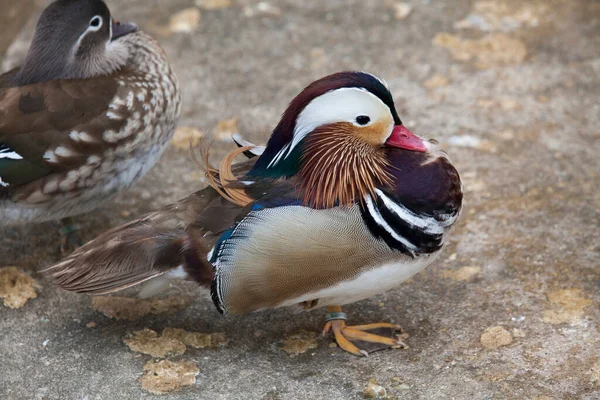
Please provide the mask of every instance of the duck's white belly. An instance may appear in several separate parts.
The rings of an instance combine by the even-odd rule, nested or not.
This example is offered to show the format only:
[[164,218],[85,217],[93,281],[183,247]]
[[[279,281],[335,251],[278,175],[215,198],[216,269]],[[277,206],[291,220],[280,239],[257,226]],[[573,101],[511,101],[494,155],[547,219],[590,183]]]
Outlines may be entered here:
[[297,298],[284,302],[280,306],[290,306],[305,302],[310,302],[314,300],[318,300],[317,307],[332,305],[342,305],[351,303],[365,299],[382,293],[398,286],[412,276],[431,264],[440,252],[427,256],[423,256],[409,262],[404,261],[388,263],[371,269],[364,272],[350,280],[341,282],[331,287],[321,290],[309,293]]

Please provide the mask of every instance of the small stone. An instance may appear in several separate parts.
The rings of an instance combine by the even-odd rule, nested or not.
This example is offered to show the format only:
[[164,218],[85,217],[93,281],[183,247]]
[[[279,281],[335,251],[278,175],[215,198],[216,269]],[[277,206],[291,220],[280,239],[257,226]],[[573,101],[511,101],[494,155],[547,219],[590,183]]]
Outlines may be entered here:
[[277,7],[267,2],[259,2],[257,5],[257,10],[262,14],[266,15],[277,16],[281,15],[281,10]]
[[487,327],[481,336],[480,341],[483,346],[488,349],[495,349],[510,344],[512,341],[512,336],[510,332],[509,332],[501,326]]
[[380,398],[378,399],[383,399],[387,397],[387,392],[385,388],[377,383],[374,379],[370,379],[365,390],[363,394],[364,398],[373,399]]
[[92,329],[97,327],[97,323],[95,321],[91,321],[86,324],[86,327]]
[[513,337],[518,338],[522,338],[526,337],[526,333],[523,330],[515,328],[511,331]]
[[334,349],[332,348],[337,348],[338,346],[336,342],[331,342],[328,346],[328,347]]
[[163,360],[158,362],[150,361],[144,365],[145,374],[139,380],[144,390],[154,394],[163,394],[179,390],[184,386],[194,385],[199,371],[198,367],[193,362],[185,361],[174,362],[167,360]]
[[121,216],[125,218],[129,217],[131,214],[131,212],[127,210],[123,210],[121,213]]
[[246,6],[244,9],[244,15],[247,17],[253,17],[257,15],[261,15],[268,16],[277,17],[281,15],[281,9],[267,2],[260,2],[253,6]]
[[412,11],[413,7],[409,4],[404,2],[396,2],[391,5],[394,11],[394,16],[396,20],[402,20],[408,17]]
[[196,0],[195,4],[199,7],[206,10],[214,10],[228,8],[232,6],[232,1],[230,0]]
[[169,26],[170,31],[176,33],[191,33],[195,31],[198,27],[201,19],[201,12],[196,8],[192,7],[183,10],[171,16]]
[[4,267],[0,269],[0,298],[2,298],[5,306],[12,309],[22,308],[26,304],[29,299],[33,299],[37,297],[36,288],[40,288],[36,281],[27,274],[14,267]]

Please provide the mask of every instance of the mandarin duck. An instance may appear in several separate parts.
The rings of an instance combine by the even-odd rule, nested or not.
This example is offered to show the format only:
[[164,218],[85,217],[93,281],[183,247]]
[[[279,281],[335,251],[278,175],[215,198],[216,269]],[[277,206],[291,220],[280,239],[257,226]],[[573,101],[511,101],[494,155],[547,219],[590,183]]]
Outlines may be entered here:
[[[181,109],[181,96],[177,79],[158,43],[134,25],[115,21],[103,0],[57,0],[44,10],[38,22],[33,40],[23,65],[0,76],[0,225],[10,225],[61,219],[89,212],[117,193],[126,189],[150,169],[165,149],[174,131]],[[76,246],[76,234],[67,238]]]
[[[440,253],[461,210],[462,192],[459,175],[444,152],[438,149],[435,141],[427,141],[411,133],[402,123],[396,111],[392,96],[384,81],[363,72],[341,72],[321,79],[309,85],[291,102],[264,148],[239,141],[241,147],[226,155],[218,169],[205,165],[210,186],[178,202],[107,232],[82,247],[63,261],[44,270],[52,280],[66,290],[91,294],[105,294],[145,282],[145,290],[156,290],[171,279],[188,279],[209,290],[215,307],[222,314],[240,314],[277,307],[292,306],[308,309],[326,306],[328,310],[324,332],[332,331],[339,346],[352,354],[367,355],[353,341],[373,342],[391,346],[402,344],[398,339],[376,335],[367,331],[377,328],[400,328],[388,323],[348,326],[340,306],[373,296],[393,288],[433,262]],[[243,153],[252,159],[233,164],[233,158]]]

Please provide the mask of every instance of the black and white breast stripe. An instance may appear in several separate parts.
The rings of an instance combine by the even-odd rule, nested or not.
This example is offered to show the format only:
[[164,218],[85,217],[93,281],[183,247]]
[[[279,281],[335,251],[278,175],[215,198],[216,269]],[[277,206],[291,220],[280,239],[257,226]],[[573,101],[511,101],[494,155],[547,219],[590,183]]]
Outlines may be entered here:
[[364,222],[374,236],[382,239],[392,248],[402,252],[414,258],[418,255],[432,253],[438,250],[443,246],[445,229],[455,221],[456,216],[449,216],[442,221],[430,216],[416,213],[408,209],[381,190],[376,189],[374,199],[371,195],[366,196],[364,204],[361,208],[361,212]]

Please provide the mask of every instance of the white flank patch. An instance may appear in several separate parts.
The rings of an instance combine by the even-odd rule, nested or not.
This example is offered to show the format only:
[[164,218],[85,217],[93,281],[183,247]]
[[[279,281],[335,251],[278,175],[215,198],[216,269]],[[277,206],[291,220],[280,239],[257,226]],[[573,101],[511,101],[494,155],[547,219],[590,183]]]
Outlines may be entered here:
[[291,306],[306,301],[319,300],[318,306],[335,305],[342,305],[351,303],[365,299],[392,289],[398,286],[403,282],[429,265],[436,258],[434,257],[423,257],[408,261],[385,264],[366,271],[351,280],[338,283],[338,284],[319,291],[312,292],[284,302],[279,306]]
[[3,187],[8,187],[9,185],[9,184],[3,181],[1,177],[0,178],[0,186]]

